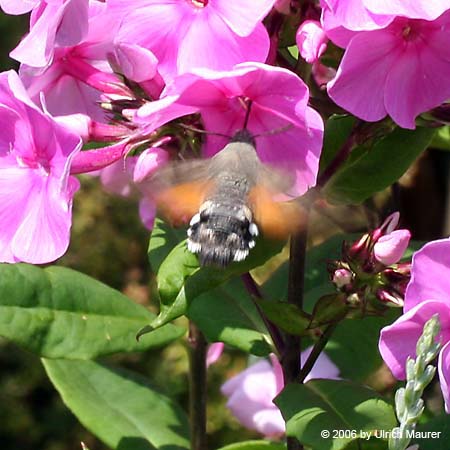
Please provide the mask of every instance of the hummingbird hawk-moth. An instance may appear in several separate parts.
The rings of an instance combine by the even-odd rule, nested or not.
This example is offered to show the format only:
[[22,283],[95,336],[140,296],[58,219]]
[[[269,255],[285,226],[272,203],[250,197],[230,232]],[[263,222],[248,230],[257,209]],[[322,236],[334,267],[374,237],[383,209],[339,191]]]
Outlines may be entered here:
[[224,267],[234,261],[243,261],[255,245],[255,238],[261,233],[270,238],[283,238],[295,230],[301,224],[302,212],[297,202],[278,202],[274,199],[278,194],[287,192],[293,182],[292,177],[283,172],[271,168],[260,161],[256,151],[255,140],[247,130],[243,129],[235,134],[224,148],[210,159],[201,159],[175,162],[160,170],[151,177],[147,186],[160,211],[175,225],[188,222],[187,239],[187,247],[193,253],[198,254],[200,264]]

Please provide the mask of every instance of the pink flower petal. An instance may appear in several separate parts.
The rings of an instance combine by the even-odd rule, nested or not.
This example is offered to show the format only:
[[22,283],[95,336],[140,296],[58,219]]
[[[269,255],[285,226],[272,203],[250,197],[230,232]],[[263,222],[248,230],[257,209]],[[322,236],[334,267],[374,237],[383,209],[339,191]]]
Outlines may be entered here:
[[57,5],[47,5],[36,22],[31,28],[29,34],[26,35],[15,49],[9,53],[11,58],[33,67],[43,67],[47,65],[51,59],[54,49],[57,25],[62,15],[63,10]]
[[335,79],[328,84],[328,92],[330,96],[337,104],[363,120],[376,121],[385,117],[387,113],[384,102],[385,88],[386,81],[392,68],[397,62],[400,50],[396,36],[383,30],[359,33],[350,41],[340,65]]
[[412,18],[428,20],[434,20],[447,10],[450,9],[450,0],[435,0],[431,1],[423,0],[362,0],[362,2],[369,11],[375,14],[385,14],[401,16]]
[[285,432],[285,422],[280,411],[277,407],[271,408],[262,409],[256,413],[253,417],[253,425],[256,430],[265,436],[274,438],[282,436]]
[[62,47],[75,45],[82,41],[88,32],[89,4],[89,0],[65,0],[63,8],[63,12],[60,23],[58,25],[56,35],[56,44]]
[[[12,263],[18,262],[11,248],[11,243],[23,217],[24,206],[27,205],[29,195],[33,187],[33,182],[29,175],[29,171],[16,167],[9,168],[0,166],[0,220],[2,224],[0,235],[0,261]],[[18,184],[22,189],[17,189]],[[17,213],[22,211],[22,214]]]
[[[311,371],[305,379],[305,383],[306,382],[312,379],[339,379],[340,371],[338,367],[336,366],[325,352],[322,352],[319,356],[313,367]],[[311,346],[304,350],[301,354],[301,361],[302,365],[304,364],[312,351],[313,347]]]
[[[269,38],[265,29],[260,23],[248,37],[241,37],[233,32],[222,20],[220,16],[213,14],[209,14],[208,21],[202,18],[195,21],[186,33],[180,44],[177,65],[177,73],[184,73],[189,72],[196,68],[206,67],[215,70],[228,70],[237,64],[248,60],[257,61],[265,61],[269,48]],[[222,52],[225,45],[228,52]],[[209,40],[204,38],[210,36]]]
[[239,0],[211,0],[211,8],[214,8],[233,31],[240,36],[249,36],[257,26],[271,10],[276,0],[253,0],[250,2],[243,2]]
[[321,21],[322,27],[330,40],[339,47],[346,48],[351,39],[358,33],[348,29],[343,26],[341,20],[335,16],[331,10],[327,8],[322,9]]
[[450,414],[450,342],[447,342],[440,351],[438,363],[438,368],[440,384],[445,404],[445,410],[447,414]]
[[365,31],[374,30],[386,27],[394,18],[392,12],[387,15],[374,14],[366,8],[361,0],[335,0],[329,2],[329,9],[335,17],[335,21],[348,30],[359,31]]
[[450,239],[443,239],[428,243],[413,255],[411,271],[411,280],[406,290],[404,310],[407,312],[425,300],[439,300],[450,304]]
[[438,313],[441,324],[441,331],[440,335],[443,342],[447,342],[450,338],[450,306],[443,301],[427,300],[429,301],[422,301],[399,318],[393,324],[382,329],[379,344],[379,349],[383,359],[397,379],[405,379],[406,374],[405,369],[406,361],[408,356],[414,357],[416,353],[416,347],[417,341],[423,331],[423,326],[434,314]]
[[156,205],[150,199],[146,198],[142,198],[139,203],[139,214],[141,221],[146,228],[150,231],[154,228],[154,222],[156,215]]
[[[29,193],[29,199],[23,220],[16,232],[11,245],[13,253],[18,260],[35,264],[47,263],[56,259],[63,255],[67,249],[70,238],[71,216],[71,201],[67,202],[65,195],[61,196],[59,180],[50,179],[47,185],[35,183]],[[68,196],[71,198],[80,185],[77,179],[71,177],[69,184]]]
[[100,177],[103,185],[106,191],[122,196],[127,197],[132,193],[132,174],[138,157],[128,157],[124,159],[122,158],[102,170]]
[[0,7],[6,14],[19,15],[26,13],[30,11],[35,7],[36,7],[41,0],[0,0]]

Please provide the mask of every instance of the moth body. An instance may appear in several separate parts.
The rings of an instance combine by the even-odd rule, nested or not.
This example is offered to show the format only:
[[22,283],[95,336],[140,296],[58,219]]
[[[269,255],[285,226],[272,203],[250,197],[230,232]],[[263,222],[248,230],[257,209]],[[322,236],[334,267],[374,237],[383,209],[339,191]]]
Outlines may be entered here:
[[257,154],[254,139],[247,130],[240,130],[223,149],[210,159],[197,159],[172,163],[152,176],[143,186],[158,205],[160,211],[175,225],[189,222],[187,245],[189,251],[197,254],[201,265],[213,265],[224,267],[234,261],[243,261],[255,245],[255,240],[261,228],[264,235],[270,238],[283,239],[301,225],[301,212],[297,203],[288,201],[282,202],[275,201],[275,197],[279,194],[287,193],[294,180],[288,173],[263,164]]
[[245,136],[238,136],[221,151],[213,157],[209,168],[212,188],[208,190],[197,214],[192,218],[188,232],[188,250],[198,254],[201,265],[216,265],[224,267],[233,261],[241,261],[246,258],[251,248],[255,246],[254,238],[258,235],[258,229],[253,220],[253,214],[248,203],[248,196],[256,182],[255,171],[260,163],[253,143],[250,137]]

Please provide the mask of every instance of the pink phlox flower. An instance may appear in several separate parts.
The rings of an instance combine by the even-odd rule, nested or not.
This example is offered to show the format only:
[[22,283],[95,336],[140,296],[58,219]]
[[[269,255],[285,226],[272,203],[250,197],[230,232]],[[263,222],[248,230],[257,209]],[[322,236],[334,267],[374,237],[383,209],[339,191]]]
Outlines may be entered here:
[[[203,69],[179,77],[165,91],[162,98],[158,101],[147,103],[134,114],[134,121],[151,131],[180,116],[197,112],[201,114],[205,128],[209,132],[232,137],[237,130],[243,129],[247,108],[246,104],[251,100],[251,108],[247,128],[256,138],[256,148],[261,161],[288,172],[294,176],[295,184],[292,189],[292,195],[302,195],[307,189],[315,184],[323,136],[323,122],[319,114],[308,106],[309,91],[301,79],[288,70],[259,63],[244,63],[236,66],[233,70],[220,72]],[[225,137],[211,134],[207,136],[203,151],[205,156],[210,157],[222,149],[230,140]]]
[[[282,369],[278,360],[275,355],[271,355],[270,362],[266,360],[260,360],[226,382],[221,389],[222,393],[228,397],[227,406],[242,425],[250,429],[255,430],[267,437],[279,437],[285,433],[285,422],[277,406],[273,403],[273,399],[280,393],[284,386]],[[339,375],[339,371],[326,354],[322,352],[305,381],[316,378],[325,378],[336,379]],[[303,352],[301,356],[302,363],[304,363],[312,350],[311,346]]]
[[296,34],[296,41],[300,54],[308,63],[315,63],[326,50],[328,39],[325,33],[321,27],[320,22],[312,20],[307,20],[301,24]]
[[[341,27],[347,30],[358,31],[370,31],[384,28],[394,21],[395,17],[402,17],[412,19],[420,19],[428,21],[435,20],[450,8],[450,0],[439,0],[433,1],[419,0],[321,0],[322,12],[322,20],[325,30],[330,31],[329,37],[334,40],[333,33]],[[339,35],[337,39],[339,42]]]
[[179,74],[191,71],[194,68],[203,67],[219,70],[231,69],[235,64],[247,61],[265,61],[269,50],[269,38],[266,30],[261,22],[271,9],[276,0],[255,0],[247,2],[236,0],[110,0],[108,4],[112,12],[123,19],[117,39],[119,43],[134,43],[151,50],[160,62],[159,70],[165,80],[169,81]]
[[379,347],[382,357],[396,378],[405,380],[407,357],[415,357],[417,341],[422,333],[424,324],[434,315],[438,314],[441,327],[441,331],[437,339],[443,344],[438,360],[438,368],[441,388],[444,398],[447,413],[450,413],[450,277],[450,239],[443,239],[428,243],[413,256],[411,271],[411,280],[406,290],[404,309],[404,314],[391,325],[382,329],[380,337]]
[[2,224],[0,231],[0,261],[5,262],[17,262],[22,261],[37,264],[50,262],[60,257],[68,247],[70,235],[72,199],[79,186],[78,180],[69,175],[71,160],[81,147],[81,139],[51,118],[32,103],[16,73],[11,71],[0,74],[0,119],[2,131],[0,138],[0,220]]
[[[17,0],[2,0],[0,6],[6,10],[12,11],[16,14],[32,10],[30,21],[30,31],[10,54],[11,57],[23,63],[33,67],[45,67],[51,62],[55,49],[59,47],[72,46],[81,42],[88,32],[88,16],[89,0],[53,0],[28,2]],[[14,1],[17,5],[11,8]]]
[[388,115],[402,128],[415,129],[415,119],[419,114],[439,105],[450,98],[450,48],[448,44],[450,36],[450,10],[435,20],[431,21],[398,17],[384,29],[357,33],[349,42],[335,78],[328,85],[328,93],[337,104],[363,120],[370,121],[379,121]]
[[20,70],[20,75],[32,99],[37,103],[42,93],[45,95],[46,107],[54,115],[86,114],[93,120],[105,121],[105,114],[99,106],[103,93],[121,95],[129,95],[126,87],[121,82],[117,76],[113,74],[107,60],[109,55],[114,53],[113,40],[119,24],[114,22],[107,11],[106,4],[95,0],[91,0],[88,11],[89,17],[89,31],[83,40],[75,45],[56,48],[51,62],[47,67],[37,68],[22,63]]

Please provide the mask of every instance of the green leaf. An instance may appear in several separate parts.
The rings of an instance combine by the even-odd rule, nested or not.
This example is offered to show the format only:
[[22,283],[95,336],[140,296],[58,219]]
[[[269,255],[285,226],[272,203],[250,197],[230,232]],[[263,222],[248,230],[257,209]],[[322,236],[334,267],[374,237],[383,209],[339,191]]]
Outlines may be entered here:
[[273,442],[262,440],[254,440],[250,441],[246,441],[232,444],[220,448],[219,450],[286,450],[286,444],[279,442]]
[[349,204],[361,203],[375,193],[384,189],[389,186],[401,177],[411,164],[429,144],[436,130],[429,128],[418,128],[414,130],[408,130],[396,128],[393,132],[384,137],[364,152],[361,148],[354,149],[352,153],[361,154],[358,159],[350,158],[329,181],[322,191],[330,202]]
[[344,319],[349,310],[349,308],[346,302],[345,294],[336,294],[325,295],[318,299],[314,306],[313,315],[313,326],[318,326],[340,321],[340,320]]
[[67,407],[75,414],[82,424],[113,449],[124,450],[149,450],[153,449],[176,450],[189,448],[187,419],[182,410],[171,400],[159,392],[144,378],[128,371],[109,368],[92,361],[42,360],[48,375],[58,391]]
[[157,217],[152,231],[148,249],[148,256],[152,270],[156,273],[159,269],[160,265],[176,245],[186,237],[186,231],[174,228],[161,219]]
[[354,116],[344,115],[332,115],[327,121],[325,125],[323,149],[322,150],[320,160],[320,172],[322,172],[331,162],[337,153],[349,137],[355,123],[355,119]]
[[446,414],[441,415],[433,418],[425,424],[419,425],[416,429],[417,433],[410,443],[412,444],[419,444],[419,450],[448,450],[450,438],[450,416]]
[[11,265],[0,264],[0,335],[41,356],[50,358],[87,359],[118,352],[142,351],[152,347],[163,345],[181,336],[185,330],[174,326],[164,327],[137,342],[135,338],[137,331],[154,318],[153,314],[143,307],[135,303],[119,292],[81,273],[63,267],[49,267],[44,269],[24,264]]
[[[303,385],[297,384],[289,384],[275,400],[287,423],[287,436],[296,437],[302,444],[317,450],[339,450],[347,448],[348,444],[358,439],[360,430],[368,433],[374,430],[392,430],[397,424],[393,408],[381,396],[371,389],[348,381],[336,380],[313,380]],[[335,434],[333,430],[343,430],[356,431],[356,436]],[[330,436],[326,438],[320,435],[323,430],[330,431]]]
[[443,150],[450,150],[450,127],[449,125],[438,128],[435,134],[431,143],[431,147]]
[[[331,282],[327,267],[328,262],[333,260],[340,259],[343,241],[352,242],[361,236],[357,234],[338,234],[330,238],[326,241],[308,250],[306,258],[304,311],[312,314],[314,306],[318,299],[324,295],[336,293],[335,287]],[[288,280],[288,262],[282,265],[262,287],[264,293],[264,297],[277,300],[287,300]]]
[[235,276],[248,272],[255,267],[260,266],[271,257],[281,251],[284,242],[276,241],[268,241],[259,239],[255,247],[244,261],[230,264],[226,269],[211,267],[199,267],[197,256],[188,251],[185,240],[178,244],[170,253],[161,265],[157,276],[158,288],[161,304],[160,315],[150,324],[155,328],[163,325],[186,313],[189,304],[198,296],[215,288]]
[[259,356],[266,356],[271,352],[270,339],[266,328],[251,298],[245,289],[241,280],[237,278],[231,280],[225,284],[196,298],[190,303],[187,313],[188,317],[195,322],[210,342],[220,341],[249,353]]
[[259,299],[258,303],[268,319],[283,330],[288,333],[302,336],[309,327],[311,323],[312,317],[303,311],[296,305],[285,302],[270,301]]

